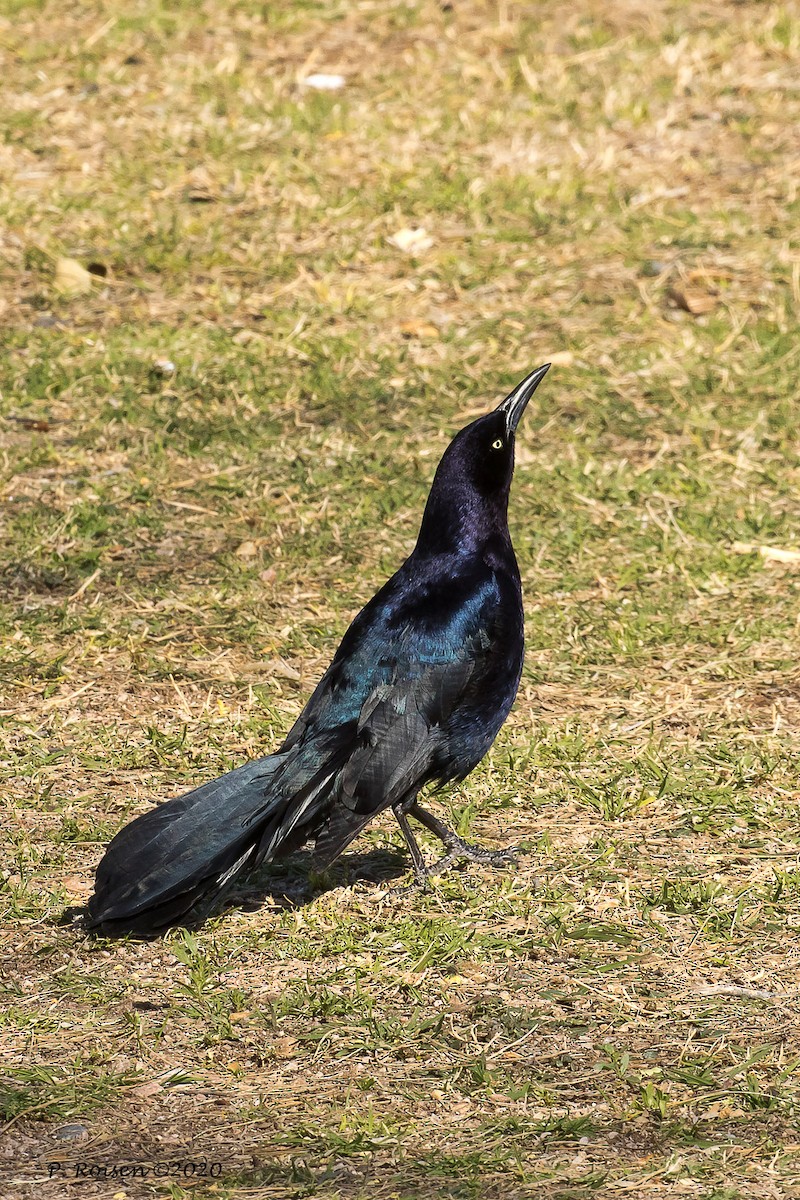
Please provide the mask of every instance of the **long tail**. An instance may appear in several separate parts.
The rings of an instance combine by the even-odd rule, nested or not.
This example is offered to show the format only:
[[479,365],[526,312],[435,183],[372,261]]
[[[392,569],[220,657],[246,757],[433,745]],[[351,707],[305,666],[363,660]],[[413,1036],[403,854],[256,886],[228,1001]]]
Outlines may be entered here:
[[200,902],[223,890],[234,878],[264,860],[288,853],[313,835],[319,812],[331,790],[341,760],[337,754],[303,754],[294,748],[247,764],[142,814],[115,835],[97,869],[94,893],[86,909],[84,926],[112,936],[128,933],[150,937],[181,921]]

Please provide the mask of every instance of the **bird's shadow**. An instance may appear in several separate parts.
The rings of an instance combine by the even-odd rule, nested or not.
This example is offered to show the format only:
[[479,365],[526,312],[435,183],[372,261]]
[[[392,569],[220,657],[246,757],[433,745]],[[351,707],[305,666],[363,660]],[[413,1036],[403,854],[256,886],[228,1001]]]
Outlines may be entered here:
[[306,852],[295,853],[285,860],[265,865],[243,880],[217,904],[210,908],[208,916],[234,908],[249,912],[259,911],[267,907],[282,910],[302,908],[327,892],[356,883],[380,885],[406,874],[409,868],[407,856],[401,851],[389,849],[375,849],[370,851],[343,855],[330,868],[321,872],[315,869],[313,854]]
[[[297,852],[286,859],[262,866],[227,890],[156,932],[140,933],[134,930],[122,930],[117,934],[98,934],[102,936],[128,937],[138,940],[153,940],[164,936],[172,929],[199,930],[211,919],[234,910],[253,913],[268,909],[276,912],[300,909],[327,892],[356,883],[380,885],[403,876],[410,869],[407,857],[401,850],[375,849],[367,852],[342,855],[331,867],[322,872],[315,868],[313,853]],[[83,927],[85,908],[67,908],[57,920],[56,924]]]

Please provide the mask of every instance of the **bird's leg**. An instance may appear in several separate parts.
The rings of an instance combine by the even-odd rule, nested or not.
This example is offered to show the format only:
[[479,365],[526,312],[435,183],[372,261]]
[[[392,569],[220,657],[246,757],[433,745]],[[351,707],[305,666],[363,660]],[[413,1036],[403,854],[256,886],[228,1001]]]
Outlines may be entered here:
[[431,867],[426,869],[428,876],[441,873],[460,859],[479,862],[494,866],[507,865],[514,862],[514,857],[519,848],[515,846],[500,850],[491,850],[466,842],[429,812],[422,808],[416,800],[407,809],[408,815],[415,817],[421,824],[442,841],[448,853]]
[[429,872],[425,864],[422,852],[410,826],[404,811],[408,804],[401,803],[393,806],[392,810],[405,839],[411,856],[415,877],[415,881],[411,888],[395,889],[404,892],[411,890],[426,890],[428,886]]

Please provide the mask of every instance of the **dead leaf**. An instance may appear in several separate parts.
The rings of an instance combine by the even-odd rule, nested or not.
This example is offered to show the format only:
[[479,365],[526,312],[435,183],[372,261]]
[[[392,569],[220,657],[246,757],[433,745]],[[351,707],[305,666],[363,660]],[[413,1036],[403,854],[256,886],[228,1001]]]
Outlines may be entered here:
[[284,678],[296,681],[301,679],[301,673],[281,658],[274,658],[266,664],[272,674]]
[[716,1101],[704,1108],[703,1112],[698,1115],[698,1120],[711,1121],[716,1121],[722,1119],[738,1118],[744,1115],[744,1110],[726,1101]]
[[264,335],[254,330],[243,328],[233,336],[232,341],[239,345],[245,345],[254,342],[262,342],[265,340]]
[[731,545],[732,552],[742,554],[757,553],[766,561],[789,563],[800,563],[800,550],[789,549],[736,541]]
[[405,253],[416,255],[422,253],[433,245],[434,241],[423,227],[404,227],[388,238],[389,242]]
[[56,289],[64,295],[76,295],[89,293],[92,289],[92,274],[88,271],[76,260],[68,258],[59,258],[56,263],[54,281]]
[[203,167],[199,167],[191,172],[187,183],[184,189],[184,199],[194,203],[213,203],[219,199],[219,189],[208,171]]
[[440,333],[437,327],[429,322],[410,320],[401,323],[399,327],[401,333],[405,338],[434,339],[439,338]]
[[130,1095],[139,1099],[146,1099],[158,1094],[164,1090],[161,1084],[154,1080],[151,1080],[131,1089]]
[[668,292],[669,296],[678,307],[694,315],[701,315],[712,311],[717,303],[717,297],[707,292],[694,288],[682,286],[674,286]]
[[215,75],[234,75],[239,68],[240,64],[240,56],[238,50],[234,48],[224,55],[215,66],[214,71]]
[[272,1047],[276,1056],[281,1059],[288,1059],[293,1057],[298,1044],[297,1039],[289,1036],[284,1036],[273,1040]]
[[574,356],[573,352],[564,350],[556,352],[548,356],[551,366],[571,366],[574,362]]
[[258,547],[255,541],[249,540],[241,543],[236,550],[235,553],[238,557],[247,558],[252,558],[257,556],[258,552]]
[[41,432],[50,432],[59,422],[43,418],[24,417],[11,415],[8,419],[17,423],[27,430]]

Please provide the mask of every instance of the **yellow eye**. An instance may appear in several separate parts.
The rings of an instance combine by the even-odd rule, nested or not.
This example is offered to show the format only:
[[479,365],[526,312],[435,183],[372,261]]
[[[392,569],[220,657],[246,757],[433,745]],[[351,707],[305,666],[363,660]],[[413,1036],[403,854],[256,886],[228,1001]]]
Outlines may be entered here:
[[503,448],[503,443],[502,439],[498,438],[492,444],[492,449],[499,450]]

